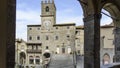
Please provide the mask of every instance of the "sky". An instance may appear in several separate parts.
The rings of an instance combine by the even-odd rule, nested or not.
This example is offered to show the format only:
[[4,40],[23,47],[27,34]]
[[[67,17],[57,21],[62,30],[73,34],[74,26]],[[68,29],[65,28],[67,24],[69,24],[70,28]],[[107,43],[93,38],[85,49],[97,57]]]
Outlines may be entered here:
[[[41,16],[40,18],[41,12],[41,0],[17,0],[16,17],[16,38],[23,39],[26,41],[27,41],[27,25],[40,25],[41,23]],[[84,25],[83,22],[83,13],[80,3],[76,0],[54,0],[55,2],[55,3],[57,10],[56,21],[57,25],[59,23],[76,23],[76,26],[83,25]],[[102,17],[101,24],[103,25],[111,23],[113,21],[110,18],[104,15],[102,15]],[[109,13],[103,10],[104,12],[108,14]]]

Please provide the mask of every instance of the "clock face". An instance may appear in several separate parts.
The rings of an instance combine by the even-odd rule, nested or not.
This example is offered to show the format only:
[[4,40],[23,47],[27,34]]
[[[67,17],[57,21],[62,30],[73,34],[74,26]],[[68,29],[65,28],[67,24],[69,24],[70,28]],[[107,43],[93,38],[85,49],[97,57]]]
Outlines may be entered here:
[[46,29],[50,29],[51,21],[44,21],[43,24],[44,22],[44,26]]

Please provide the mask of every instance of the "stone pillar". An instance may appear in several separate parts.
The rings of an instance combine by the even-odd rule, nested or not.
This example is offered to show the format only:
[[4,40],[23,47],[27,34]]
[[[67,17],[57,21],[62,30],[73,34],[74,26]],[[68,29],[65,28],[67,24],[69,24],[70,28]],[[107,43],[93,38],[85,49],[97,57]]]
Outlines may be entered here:
[[16,10],[16,6],[15,8],[16,4],[16,0],[0,0],[0,68],[14,68],[15,60],[15,39],[14,41],[15,37],[15,22],[16,12],[15,14]]
[[89,17],[84,18],[84,68],[100,68],[100,22],[101,14],[95,14],[91,15],[87,16]]
[[7,58],[6,56],[7,62],[7,68],[14,68],[15,66],[15,31],[16,27],[15,29],[16,17],[16,0],[7,0],[7,31],[6,29],[7,33],[7,38],[6,42],[7,48]]
[[120,62],[120,27],[116,27],[114,31],[115,35],[115,42],[114,40],[115,47],[115,51],[114,62]]
[[6,63],[6,49],[7,51],[6,46],[6,38],[7,40],[6,35],[7,37],[6,33],[7,35],[6,31],[7,25],[5,24],[7,24],[6,20],[7,22],[6,16],[7,18],[6,9],[7,5],[5,4],[7,4],[7,0],[2,0],[4,1],[0,0],[0,68],[7,68]]

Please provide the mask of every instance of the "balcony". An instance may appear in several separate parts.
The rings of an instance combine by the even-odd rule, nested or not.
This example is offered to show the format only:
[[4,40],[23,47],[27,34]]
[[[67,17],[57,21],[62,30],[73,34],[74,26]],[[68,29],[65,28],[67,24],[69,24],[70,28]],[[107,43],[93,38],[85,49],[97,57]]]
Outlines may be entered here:
[[29,53],[40,53],[41,55],[42,51],[43,50],[38,49],[34,50],[36,49],[27,49],[26,52]]

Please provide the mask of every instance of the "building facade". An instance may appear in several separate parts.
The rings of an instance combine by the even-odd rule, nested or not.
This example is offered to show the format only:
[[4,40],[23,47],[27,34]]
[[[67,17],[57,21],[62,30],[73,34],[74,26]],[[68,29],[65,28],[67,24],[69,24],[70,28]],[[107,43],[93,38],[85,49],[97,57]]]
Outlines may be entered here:
[[[23,51],[25,51],[24,53],[25,55],[25,56],[24,60],[20,59],[22,60],[17,60],[18,58],[16,58],[16,59],[18,63],[18,65],[29,66],[27,67],[34,66],[42,66],[40,65],[44,64],[45,59],[44,54],[46,53],[50,53],[51,56],[55,54],[62,54],[69,55],[73,55],[73,53],[74,53],[76,49],[75,46],[77,42],[75,41],[75,40],[80,33],[79,32],[80,30],[78,29],[80,28],[76,28],[75,23],[68,23],[60,24],[56,24],[56,7],[54,1],[54,0],[51,1],[49,0],[46,1],[41,1],[41,24],[39,25],[27,25],[27,42],[25,42],[21,40],[19,40],[21,44],[20,45],[18,41],[16,42],[18,43],[16,43],[18,51],[15,53],[19,55],[15,55],[20,58],[19,59],[21,58],[19,53],[23,53]],[[77,50],[79,55],[82,54],[79,48],[82,46],[79,46],[80,44],[80,42],[78,42],[79,44],[77,44]],[[21,51],[21,50],[23,46],[24,44],[24,50]],[[80,39],[79,36],[78,39]],[[77,29],[77,31],[75,30]],[[20,52],[19,50],[20,48]],[[20,63],[21,62],[23,63]]]
[[114,62],[115,49],[115,45],[114,34],[115,36],[114,31],[114,26],[112,22],[111,24],[107,25],[101,26],[101,40],[100,38],[101,42],[100,53],[100,57],[101,65],[110,64]]

